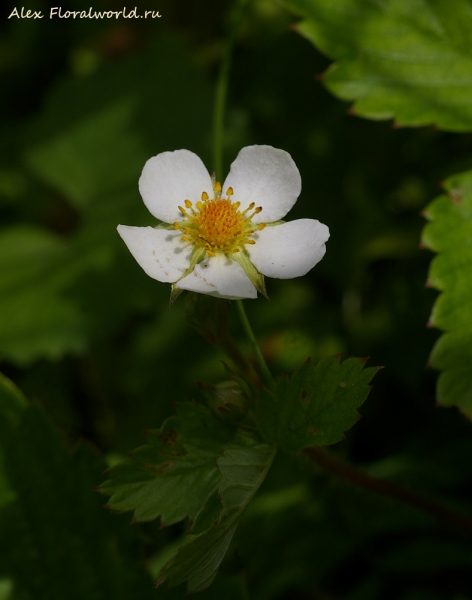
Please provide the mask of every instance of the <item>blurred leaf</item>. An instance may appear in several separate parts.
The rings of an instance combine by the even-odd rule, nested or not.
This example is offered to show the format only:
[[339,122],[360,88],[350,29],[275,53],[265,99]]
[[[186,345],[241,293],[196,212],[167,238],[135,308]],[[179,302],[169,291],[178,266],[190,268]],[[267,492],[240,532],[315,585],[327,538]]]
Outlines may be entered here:
[[205,340],[224,351],[227,356],[231,358],[237,368],[238,367],[241,373],[247,373],[251,371],[251,368],[232,339],[228,323],[228,312],[229,304],[228,300],[213,297],[208,295],[191,292],[187,292],[185,300],[186,316],[187,320]]
[[175,586],[188,580],[187,593],[199,592],[211,584],[224,557],[238,524],[240,517],[265,478],[275,456],[275,447],[264,444],[256,445],[227,447],[218,462],[221,478],[218,495],[222,506],[217,519],[205,530],[194,537],[181,548],[162,570],[158,584],[168,581],[169,586]]
[[[147,51],[130,57],[120,63],[104,66],[91,76],[70,78],[58,84],[52,91],[42,114],[27,130],[25,159],[36,175],[62,193],[79,208],[87,206],[94,212],[96,202],[100,197],[131,186],[137,190],[137,182],[145,162],[150,156],[162,151],[185,147],[201,153],[207,148],[202,142],[209,134],[211,119],[211,87],[199,71],[190,61],[181,40],[177,37],[169,36],[154,43]],[[192,89],[192,102],[188,102],[188,89]]]
[[2,443],[0,446],[0,510],[11,502],[16,496],[8,478],[6,471],[4,453],[4,446],[13,434],[21,419],[23,411],[28,405],[26,400],[19,390],[14,386],[12,382],[0,373],[0,439]]
[[431,572],[432,569],[436,572],[461,567],[469,568],[472,561],[472,552],[469,545],[460,540],[448,541],[450,540],[438,540],[431,537],[430,539],[420,539],[404,544],[400,548],[396,548],[385,556],[379,557],[378,562],[382,571],[404,572],[408,573]]
[[13,581],[9,579],[0,579],[0,600],[14,600],[14,599],[12,595],[13,587]]
[[231,336],[228,325],[228,313],[229,301],[203,294],[192,292],[188,292],[185,298],[186,316],[187,320],[198,332],[202,337],[214,346],[221,346],[226,340],[230,340]]
[[216,491],[220,477],[216,463],[221,453],[222,445],[227,444],[234,436],[236,428],[226,425],[215,417],[209,409],[202,405],[187,403],[178,405],[177,415],[167,419],[160,430],[148,433],[150,444],[137,449],[128,462],[113,467],[110,471],[110,479],[99,487],[101,491],[111,495],[109,503],[110,508],[121,511],[134,510],[134,520],[139,521],[147,521],[161,516],[162,525],[170,525],[189,517],[193,520],[211,494]]
[[[15,588],[37,600],[83,600],[91,598],[107,600],[126,600],[139,594],[140,598],[152,598],[152,584],[146,574],[118,553],[111,517],[104,511],[98,497],[91,491],[104,465],[89,448],[81,445],[74,454],[70,455],[40,409],[31,405],[24,408],[22,419],[13,430],[9,440],[3,443],[5,471],[17,498],[0,510],[0,544],[9,551],[3,554],[0,574],[15,579]],[[12,403],[11,387],[2,383],[0,401],[2,409],[6,402]]]
[[57,358],[66,350],[79,350],[84,347],[85,341],[84,320],[78,309],[70,298],[66,298],[62,292],[65,281],[74,276],[76,272],[72,267],[67,245],[56,235],[41,229],[26,226],[13,228],[2,232],[0,240],[0,310],[2,317],[0,324],[0,351],[2,355],[21,363],[27,362],[40,353],[51,358]]
[[430,319],[431,324],[446,331],[436,343],[430,357],[430,365],[443,371],[438,382],[437,399],[440,404],[446,406],[455,405],[468,416],[472,418],[472,306],[470,300],[472,293],[472,171],[449,177],[444,184],[447,194],[436,199],[425,209],[425,216],[431,222],[424,227],[422,239],[425,246],[439,254],[432,261],[428,277],[428,284],[442,292],[436,301]]
[[10,380],[0,373],[0,439],[5,441],[7,437],[18,424],[21,418],[23,410],[28,406],[27,400]]
[[355,101],[354,110],[357,115],[374,119],[394,118],[398,124],[411,126],[435,124],[444,129],[455,131],[472,131],[472,107],[469,100],[472,92],[472,54],[470,42],[470,29],[472,25],[472,9],[468,0],[388,0],[381,2],[366,0],[284,0],[284,5],[306,19],[296,26],[299,33],[307,38],[322,52],[337,61],[323,76],[323,81],[331,92],[344,100]]
[[261,390],[258,402],[257,417],[261,433],[268,442],[277,442],[282,450],[289,452],[296,451],[307,446],[333,444],[343,439],[345,431],[354,425],[358,418],[357,408],[363,403],[370,389],[368,384],[379,368],[364,368],[365,361],[358,358],[350,358],[342,362],[335,356],[320,361],[315,367],[306,361],[291,377],[284,376],[276,384],[275,391]]
[[210,589],[205,592],[205,598],[220,600],[224,597],[224,600],[249,600],[249,597],[247,593],[241,576],[237,575],[230,577],[225,577],[217,575]]
[[[154,219],[145,209],[138,192],[138,180],[144,163],[150,156],[162,151],[188,147],[204,155],[210,122],[211,88],[200,71],[192,65],[179,38],[169,37],[160,41],[147,50],[119,63],[104,65],[94,75],[66,79],[52,89],[44,109],[25,129],[21,138],[25,165],[48,190],[41,190],[41,201],[51,203],[52,223],[63,232],[62,211],[54,212],[54,206],[65,206],[74,216],[71,230],[61,237],[37,226],[14,227],[1,231],[0,254],[0,311],[3,317],[0,327],[0,350],[2,358],[24,365],[40,357],[56,359],[69,352],[83,352],[91,341],[117,330],[137,306],[155,303],[155,288],[137,268],[116,232],[117,223],[152,224]],[[27,200],[38,215],[38,196],[32,194]],[[192,89],[192,103],[187,101],[188,89]]]
[[63,193],[68,200],[79,208],[86,207],[93,198],[98,198],[100,194],[110,194],[136,181],[136,174],[139,174],[147,158],[145,150],[137,132],[132,130],[132,119],[139,107],[139,92],[134,93],[119,99],[90,115],[83,117],[69,127],[43,142],[34,145],[26,151],[26,163],[44,180]]

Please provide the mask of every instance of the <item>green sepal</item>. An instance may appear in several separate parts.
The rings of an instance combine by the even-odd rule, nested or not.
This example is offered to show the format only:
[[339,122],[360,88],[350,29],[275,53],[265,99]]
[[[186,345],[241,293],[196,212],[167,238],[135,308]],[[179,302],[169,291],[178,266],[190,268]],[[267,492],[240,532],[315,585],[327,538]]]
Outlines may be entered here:
[[253,396],[252,389],[245,377],[243,377],[230,365],[224,361],[222,361],[222,365],[229,379],[236,381],[239,386],[243,392],[248,398],[252,399]]
[[172,224],[167,223],[160,220],[157,220],[157,222],[154,226],[154,229],[174,230],[175,230],[174,225]]
[[343,439],[345,431],[354,425],[359,417],[356,409],[363,403],[370,390],[369,383],[379,368],[364,368],[365,360],[358,358],[350,358],[342,362],[337,356],[321,360],[315,367],[309,362],[304,363],[291,377],[285,376],[278,380],[273,391],[262,388],[257,399],[256,415],[262,437],[268,442],[276,442],[283,451],[290,452],[297,451],[309,446],[333,444]]
[[184,290],[177,288],[175,283],[171,284],[171,291],[169,303],[169,307],[171,307],[177,298]]
[[172,305],[183,290],[177,287],[178,282],[194,271],[195,266],[204,260],[206,256],[206,251],[204,247],[194,245],[191,256],[189,266],[179,279],[179,280],[171,285],[171,294],[169,306],[173,306]]
[[266,290],[265,284],[264,277],[256,268],[251,261],[247,251],[242,247],[239,252],[235,252],[235,253],[231,255],[232,259],[239,263],[245,272],[251,282],[259,293],[263,295],[268,301],[269,299]]

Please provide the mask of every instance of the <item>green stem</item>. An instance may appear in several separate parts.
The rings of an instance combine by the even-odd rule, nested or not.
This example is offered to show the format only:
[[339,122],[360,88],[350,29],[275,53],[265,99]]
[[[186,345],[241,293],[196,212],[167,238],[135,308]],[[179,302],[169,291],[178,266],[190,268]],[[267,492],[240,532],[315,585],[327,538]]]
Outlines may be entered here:
[[215,93],[213,124],[213,162],[215,174],[222,179],[223,172],[223,142],[224,122],[229,76],[236,33],[244,15],[244,11],[250,0],[239,0],[236,5],[232,17],[228,39],[224,57],[220,67]]
[[[216,176],[222,178],[223,170],[223,144],[224,120],[228,88],[229,76],[236,34],[243,17],[246,8],[251,0],[238,0],[233,13],[224,57],[220,69],[216,86],[214,107],[213,124],[213,163]],[[246,314],[245,309],[241,300],[237,300],[236,303],[239,315],[244,329],[252,346],[261,370],[263,376],[267,385],[273,387],[273,379],[271,374],[263,357]]]
[[258,344],[253,332],[245,310],[244,305],[242,300],[235,300],[236,305],[242,325],[254,351],[255,355],[266,384],[271,388],[274,386],[274,381],[271,373],[266,363]]

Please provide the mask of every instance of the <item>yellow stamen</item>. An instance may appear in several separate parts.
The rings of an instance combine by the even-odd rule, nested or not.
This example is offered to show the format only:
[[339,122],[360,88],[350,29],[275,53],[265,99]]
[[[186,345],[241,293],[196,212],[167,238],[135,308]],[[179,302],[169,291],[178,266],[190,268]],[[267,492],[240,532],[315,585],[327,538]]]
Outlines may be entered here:
[[252,203],[241,213],[244,215],[249,212],[254,208],[255,204],[253,203]]
[[266,224],[256,224],[251,221],[252,217],[261,212],[262,207],[255,208],[254,201],[244,210],[240,211],[241,202],[232,202],[231,197],[234,193],[233,187],[229,187],[226,191],[226,198],[221,198],[221,186],[219,182],[214,182],[213,186],[214,192],[214,198],[210,199],[207,193],[203,192],[200,200],[192,208],[192,202],[188,199],[183,202],[189,212],[179,205],[179,210],[186,218],[182,221],[173,223],[174,229],[180,229],[185,235],[181,236],[182,241],[193,244],[198,247],[203,247],[207,255],[211,257],[221,254],[231,255],[240,252],[246,244],[253,245],[257,242],[253,238],[254,233],[263,229]]

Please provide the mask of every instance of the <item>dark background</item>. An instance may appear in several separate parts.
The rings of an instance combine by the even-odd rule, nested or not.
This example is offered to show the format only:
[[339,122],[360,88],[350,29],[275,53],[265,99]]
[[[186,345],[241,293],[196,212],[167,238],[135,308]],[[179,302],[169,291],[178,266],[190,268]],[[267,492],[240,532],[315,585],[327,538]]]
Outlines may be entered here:
[[[145,441],[141,430],[159,427],[175,402],[196,398],[195,381],[217,381],[225,376],[219,352],[208,345],[186,322],[184,294],[169,310],[169,286],[150,279],[138,267],[116,233],[116,224],[145,225],[153,223],[138,194],[137,181],[146,159],[162,151],[186,148],[199,154],[211,171],[212,107],[215,81],[224,49],[231,3],[214,0],[168,0],[132,3],[139,11],[160,10],[161,19],[49,19],[49,5],[38,0],[24,7],[45,13],[44,19],[6,19],[17,4],[7,1],[0,33],[0,124],[0,367],[35,403],[42,405],[68,445],[82,440],[114,461]],[[339,353],[370,358],[368,365],[385,365],[361,411],[363,418],[332,451],[354,463],[464,509],[470,508],[470,424],[454,409],[435,408],[436,373],[427,368],[429,353],[440,332],[426,327],[437,292],[424,288],[432,253],[420,249],[421,211],[440,191],[441,180],[470,166],[472,137],[425,129],[393,129],[391,122],[371,122],[348,115],[348,106],[330,95],[316,78],[331,63],[289,27],[296,19],[273,1],[253,1],[238,33],[229,87],[224,150],[226,170],[242,146],[266,143],[290,152],[300,171],[304,189],[288,218],[313,217],[330,226],[326,257],[305,277],[288,281],[266,280],[270,300],[246,301],[249,317],[273,373],[293,369],[311,355],[312,360]],[[250,509],[222,569],[225,576],[241,572],[250,598],[389,599],[471,598],[470,549],[459,536],[414,512],[316,472],[301,457],[280,457],[262,494]],[[182,530],[157,531],[158,524],[143,525],[136,561],[144,565]],[[123,2],[95,0],[93,10],[123,10]],[[91,3],[61,1],[62,10],[88,10]],[[244,348],[246,344],[232,309],[234,335]]]

